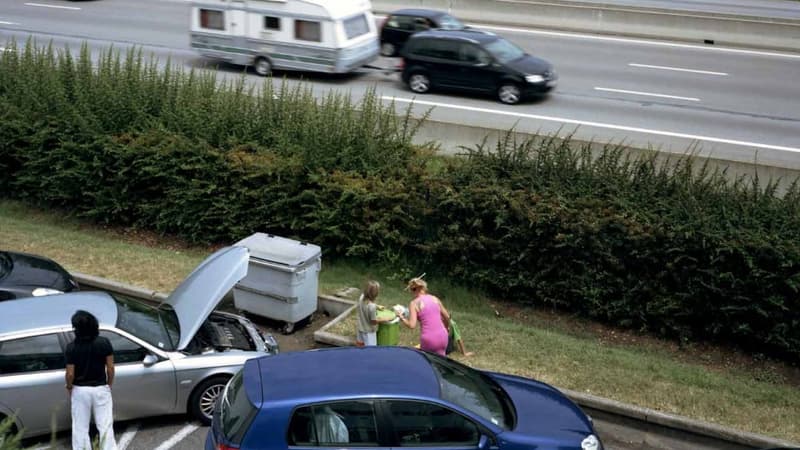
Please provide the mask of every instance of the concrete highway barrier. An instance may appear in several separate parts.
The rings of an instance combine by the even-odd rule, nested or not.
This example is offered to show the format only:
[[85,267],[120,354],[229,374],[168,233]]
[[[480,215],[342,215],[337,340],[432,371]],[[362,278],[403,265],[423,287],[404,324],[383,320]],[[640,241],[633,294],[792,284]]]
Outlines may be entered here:
[[759,18],[751,16],[665,9],[643,8],[600,3],[562,0],[537,1],[533,0],[372,0],[373,8],[377,13],[387,13],[397,9],[415,7],[445,10],[465,21],[514,26],[540,28],[636,37],[675,40],[701,44],[793,51],[800,51],[800,19]]

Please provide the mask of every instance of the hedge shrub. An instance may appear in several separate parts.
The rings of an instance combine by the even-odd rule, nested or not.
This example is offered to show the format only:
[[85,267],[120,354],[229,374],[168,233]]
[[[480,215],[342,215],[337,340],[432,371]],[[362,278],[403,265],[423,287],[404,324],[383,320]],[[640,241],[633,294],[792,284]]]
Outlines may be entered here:
[[776,184],[744,179],[729,182],[725,174],[694,165],[688,156],[664,165],[652,158],[628,159],[623,147],[609,146],[599,153],[566,140],[542,137],[522,142],[507,140],[490,149],[478,143],[462,158],[431,161],[431,151],[410,144],[419,122],[395,114],[393,105],[383,105],[372,91],[356,105],[348,96],[332,94],[317,100],[307,88],[274,87],[270,82],[250,89],[242,77],[232,82],[217,79],[213,74],[159,67],[138,53],[104,53],[94,68],[85,46],[78,57],[29,42],[18,52],[13,42],[0,58],[0,187],[6,195],[42,205],[59,207],[97,222],[147,228],[201,242],[233,242],[257,230],[298,237],[320,244],[328,257],[352,256],[393,265],[400,272],[434,271],[525,304],[547,305],[605,322],[683,340],[714,340],[797,361],[800,354],[800,240],[800,193],[796,185],[776,196]]

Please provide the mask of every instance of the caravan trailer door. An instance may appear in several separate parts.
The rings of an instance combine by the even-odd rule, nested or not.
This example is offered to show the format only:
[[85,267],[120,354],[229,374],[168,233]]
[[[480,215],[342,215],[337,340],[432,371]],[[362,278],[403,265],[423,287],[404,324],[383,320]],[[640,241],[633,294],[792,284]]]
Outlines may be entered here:
[[252,64],[252,53],[247,46],[248,23],[247,19],[246,4],[245,0],[195,0],[192,4],[190,46],[204,56],[227,61],[235,64],[246,65]]

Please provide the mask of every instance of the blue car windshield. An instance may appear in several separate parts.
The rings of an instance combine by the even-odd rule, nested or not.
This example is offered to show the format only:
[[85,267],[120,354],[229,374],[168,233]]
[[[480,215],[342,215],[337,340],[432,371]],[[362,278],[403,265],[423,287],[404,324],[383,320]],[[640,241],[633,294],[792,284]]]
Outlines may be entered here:
[[523,57],[525,55],[525,51],[520,48],[516,45],[502,38],[499,38],[491,42],[484,44],[484,47],[495,59],[501,63],[507,63]]
[[460,30],[465,28],[465,25],[461,21],[454,17],[446,14],[439,18],[439,28],[447,30]]
[[425,354],[438,377],[440,383],[442,399],[462,407],[506,430],[512,429],[514,425],[514,414],[513,405],[510,399],[503,389],[487,375],[449,359],[427,353]]
[[143,340],[160,349],[167,351],[175,351],[179,339],[179,327],[176,313],[168,306],[155,307],[120,295],[114,295],[118,310],[117,327]]

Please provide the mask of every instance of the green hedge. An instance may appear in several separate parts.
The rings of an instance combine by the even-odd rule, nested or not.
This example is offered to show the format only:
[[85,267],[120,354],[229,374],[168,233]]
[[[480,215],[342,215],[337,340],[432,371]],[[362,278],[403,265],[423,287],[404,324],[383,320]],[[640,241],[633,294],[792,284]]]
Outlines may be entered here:
[[800,229],[800,195],[796,185],[783,195],[775,195],[776,184],[742,180],[728,182],[724,174],[693,166],[687,157],[662,166],[653,159],[628,160],[622,147],[609,146],[599,153],[563,140],[544,137],[522,142],[506,141],[491,149],[478,144],[461,159],[432,159],[430,150],[410,144],[419,122],[394,114],[394,105],[383,105],[372,91],[356,105],[347,96],[332,94],[318,101],[307,88],[273,88],[270,82],[250,90],[242,78],[228,83],[205,73],[162,70],[136,53],[105,53],[94,68],[85,47],[77,58],[29,43],[23,49],[4,52],[0,62],[0,188],[6,195],[46,206],[56,206],[98,222],[148,228],[199,242],[231,242],[258,230],[298,237],[322,245],[327,257],[354,256],[391,265],[400,273],[436,272],[526,304],[546,305],[609,323],[683,340],[714,340],[797,361],[800,354],[800,245],[795,233]]

